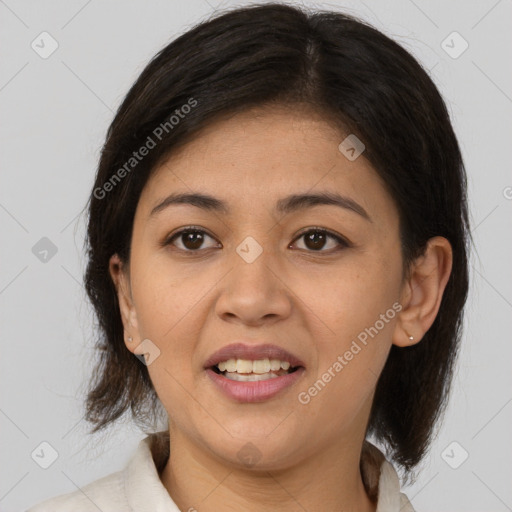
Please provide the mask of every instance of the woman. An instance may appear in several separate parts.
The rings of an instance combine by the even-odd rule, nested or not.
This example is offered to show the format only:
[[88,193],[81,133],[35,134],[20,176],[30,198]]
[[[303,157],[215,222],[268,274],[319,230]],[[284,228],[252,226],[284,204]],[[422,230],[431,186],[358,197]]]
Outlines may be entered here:
[[[399,45],[358,19],[335,12],[307,13],[293,6],[270,4],[234,10],[194,27],[158,53],[133,85],[109,128],[89,204],[87,290],[99,320],[101,356],[87,401],[87,416],[97,433],[130,409],[134,420],[145,429],[164,409],[169,429],[147,435],[125,469],[89,484],[81,490],[45,501],[29,511],[226,511],[230,510],[398,512],[414,510],[401,488],[395,466],[408,479],[425,454],[446,402],[461,333],[462,314],[468,288],[467,257],[468,229],[465,174],[459,147],[444,102],[430,78],[414,58]],[[370,435],[386,454],[369,441]]]

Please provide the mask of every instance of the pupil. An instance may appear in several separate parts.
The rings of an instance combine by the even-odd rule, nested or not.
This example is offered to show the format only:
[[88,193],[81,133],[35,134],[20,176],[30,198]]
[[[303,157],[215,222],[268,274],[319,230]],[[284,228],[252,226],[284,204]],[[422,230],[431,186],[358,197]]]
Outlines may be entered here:
[[[312,249],[321,249],[323,246],[325,242],[325,234],[320,232],[313,232],[306,236],[306,244]],[[307,242],[311,242],[310,246]]]
[[198,232],[189,232],[183,235],[185,237],[184,244],[188,249],[199,249],[203,241],[202,234]]

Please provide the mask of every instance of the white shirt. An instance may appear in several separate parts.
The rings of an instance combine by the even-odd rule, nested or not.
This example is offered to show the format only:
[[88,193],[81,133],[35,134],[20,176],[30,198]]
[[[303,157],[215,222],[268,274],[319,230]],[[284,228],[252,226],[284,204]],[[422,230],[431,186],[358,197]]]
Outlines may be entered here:
[[[180,512],[161,481],[152,451],[153,439],[159,434],[151,434],[140,441],[136,451],[124,469],[106,476],[90,483],[79,490],[48,499],[30,508],[25,512]],[[376,447],[365,441],[365,446],[369,446],[374,456],[379,457],[380,473],[378,480],[378,488],[374,490],[378,494],[377,512],[415,512],[405,494],[401,493],[398,475],[393,467]],[[362,468],[363,474],[368,471],[363,463]],[[192,506],[188,510],[195,510]]]

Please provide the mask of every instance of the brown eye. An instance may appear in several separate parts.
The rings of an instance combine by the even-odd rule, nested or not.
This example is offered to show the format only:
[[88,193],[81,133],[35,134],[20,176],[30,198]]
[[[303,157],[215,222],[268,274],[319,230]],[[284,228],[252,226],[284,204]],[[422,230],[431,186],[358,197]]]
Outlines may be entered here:
[[203,230],[189,228],[180,231],[171,236],[163,245],[174,245],[178,249],[187,252],[196,252],[202,249],[210,248],[208,247],[202,247],[207,239],[215,240]]
[[[305,249],[314,252],[333,252],[330,250],[336,250],[344,247],[348,247],[349,245],[344,239],[339,236],[324,229],[314,228],[302,233],[296,240],[303,238]],[[334,240],[335,243],[328,244],[328,240]],[[324,250],[327,244],[331,246],[325,250]]]

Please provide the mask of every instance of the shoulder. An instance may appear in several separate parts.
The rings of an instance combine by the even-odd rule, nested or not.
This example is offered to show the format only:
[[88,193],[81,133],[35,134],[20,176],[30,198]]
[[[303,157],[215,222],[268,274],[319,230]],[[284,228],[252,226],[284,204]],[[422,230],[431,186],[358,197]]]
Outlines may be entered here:
[[25,511],[26,512],[116,512],[132,510],[153,512],[159,510],[179,511],[160,479],[158,471],[165,462],[165,458],[169,451],[165,446],[166,438],[164,433],[154,433],[139,442],[138,447],[127,464],[122,470],[108,475],[80,488],[75,491],[48,499]]
[[397,472],[389,461],[385,460],[381,463],[378,497],[378,503],[377,512],[415,512],[406,494],[400,492],[400,484]]
[[367,440],[364,440],[361,458],[361,472],[367,493],[371,500],[377,503],[376,512],[415,512],[413,507],[406,495],[401,492],[398,474],[392,464],[388,461],[383,453],[374,445]]
[[129,510],[124,491],[124,481],[122,472],[116,472],[94,481],[76,491],[50,498],[35,505],[25,512],[96,512],[100,510],[103,512],[117,512],[120,510]]
[[403,493],[400,493],[400,512],[415,512],[415,511],[407,496]]

